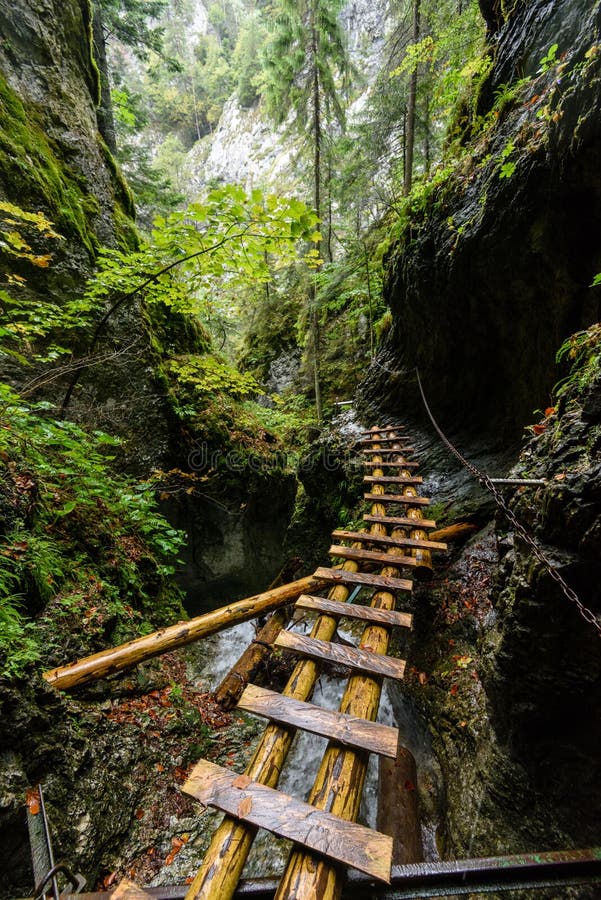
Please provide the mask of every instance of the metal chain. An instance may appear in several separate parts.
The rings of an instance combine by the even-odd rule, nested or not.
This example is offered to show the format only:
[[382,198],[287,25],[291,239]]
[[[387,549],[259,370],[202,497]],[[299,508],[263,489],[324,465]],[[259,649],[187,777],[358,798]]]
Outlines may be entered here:
[[532,536],[528,533],[523,525],[517,518],[488,475],[479,470],[476,466],[465,458],[461,453],[449,440],[440,428],[431,411],[425,396],[418,369],[416,369],[417,380],[423,403],[432,424],[440,438],[466,469],[493,497],[497,506],[501,509],[516,531],[529,547],[536,558],[560,587],[563,593],[570,602],[574,603],[580,614],[587,622],[595,627],[601,638],[601,625],[593,611],[584,605],[576,593],[566,582]]

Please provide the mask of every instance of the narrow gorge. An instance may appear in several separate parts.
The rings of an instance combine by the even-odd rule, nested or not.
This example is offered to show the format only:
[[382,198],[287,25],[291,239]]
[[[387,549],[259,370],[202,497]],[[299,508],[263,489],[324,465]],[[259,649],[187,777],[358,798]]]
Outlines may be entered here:
[[[370,515],[406,515],[372,505],[387,492],[363,481],[388,477],[385,428],[411,446],[388,488],[431,499],[418,516],[430,523],[388,527],[415,568],[421,539],[447,542],[397,605],[413,627],[396,629],[384,654],[406,662],[403,680],[386,682],[377,723],[395,727],[418,768],[402,782],[416,810],[425,862],[598,849],[600,841],[601,375],[601,5],[589,0],[334,2],[159,0],[0,0],[0,199],[2,419],[0,425],[0,898],[35,897],[30,840],[41,785],[56,858],[86,879],[85,891],[108,897],[127,879],[156,896],[201,896],[192,885],[221,817],[183,791],[203,759],[243,779],[262,740],[264,720],[216,701],[214,691],[248,644],[261,641],[262,615],[73,690],[57,690],[43,676],[53,669],[300,579],[367,552],[368,584],[391,537],[365,542]],[[328,741],[298,736],[279,789],[305,799]],[[280,878],[291,844],[260,831],[242,877]],[[268,641],[256,684],[280,693],[296,669],[280,638]],[[494,889],[493,896],[593,899],[599,871],[579,883]],[[342,664],[325,662],[311,702],[335,712],[349,672]],[[383,813],[377,761],[372,755],[358,821],[376,832]],[[346,620],[333,630],[335,646],[351,658],[363,632]],[[371,426],[379,428],[377,476],[364,448]],[[361,579],[333,589],[356,598]],[[342,897],[360,890],[351,873]]]

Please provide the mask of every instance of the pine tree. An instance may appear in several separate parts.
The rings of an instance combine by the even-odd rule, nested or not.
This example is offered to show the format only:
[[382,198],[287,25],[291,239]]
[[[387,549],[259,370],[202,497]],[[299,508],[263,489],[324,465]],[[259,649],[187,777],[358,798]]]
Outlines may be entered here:
[[[325,140],[329,130],[336,122],[341,128],[344,124],[344,113],[339,97],[350,69],[338,16],[342,6],[341,0],[276,0],[273,9],[274,21],[272,34],[267,43],[264,55],[265,84],[264,95],[268,110],[280,124],[292,113],[296,129],[309,137],[312,155],[312,182],[313,204],[319,219],[323,220],[322,199],[324,183],[327,183],[328,173],[324,173],[322,160]],[[314,283],[309,296],[309,316],[313,358],[316,412],[319,424],[323,417],[319,369],[319,315]],[[322,255],[322,240],[317,245],[320,260]]]

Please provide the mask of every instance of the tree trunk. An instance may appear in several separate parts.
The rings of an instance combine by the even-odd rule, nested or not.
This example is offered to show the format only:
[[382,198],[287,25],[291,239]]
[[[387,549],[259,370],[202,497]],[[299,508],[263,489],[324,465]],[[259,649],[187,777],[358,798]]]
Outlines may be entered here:
[[[320,83],[318,62],[319,48],[319,33],[317,28],[315,2],[311,9],[311,48],[313,109],[313,121],[312,125],[314,145],[313,174],[314,186],[314,207],[319,220],[318,226],[321,230],[321,143],[322,135]],[[320,350],[319,317],[317,307],[317,290],[314,282],[310,293],[311,311],[311,323],[313,350],[314,357],[313,362],[316,415],[318,425],[323,424],[323,414],[320,378]],[[321,260],[323,248],[323,243],[321,238],[315,245]],[[319,263],[317,271],[322,267]]]
[[113,154],[117,151],[116,136],[109,75],[101,7],[99,3],[93,3],[93,22],[92,27],[95,59],[100,73],[100,103],[96,111],[98,129],[108,148]]
[[[416,103],[418,76],[417,65],[410,78],[406,125],[405,142],[404,195],[409,195],[412,186],[413,164],[415,137]],[[415,44],[419,40],[420,30],[420,0],[413,0],[413,19],[412,40]]]

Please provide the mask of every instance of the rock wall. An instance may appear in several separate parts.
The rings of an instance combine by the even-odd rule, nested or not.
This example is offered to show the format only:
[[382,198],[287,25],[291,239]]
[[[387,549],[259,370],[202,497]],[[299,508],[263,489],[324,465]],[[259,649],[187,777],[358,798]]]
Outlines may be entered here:
[[[471,101],[484,125],[476,140],[466,146],[457,164],[417,206],[389,247],[386,297],[393,314],[393,327],[361,391],[364,402],[421,416],[421,401],[416,389],[414,369],[417,365],[443,425],[472,432],[485,429],[513,436],[536,408],[544,408],[556,376],[554,360],[558,346],[570,333],[595,321],[599,312],[599,290],[589,288],[595,273],[601,270],[601,252],[598,237],[601,226],[601,116],[599,84],[601,66],[599,7],[586,2],[536,0],[520,4],[494,40],[492,70]],[[546,67],[540,63],[553,43],[558,43],[556,63]],[[457,129],[465,128],[470,115],[458,116]]]
[[[599,369],[575,376],[557,404],[550,392],[562,374],[554,362],[565,337],[599,319],[599,289],[590,286],[601,266],[600,9],[596,3],[537,0],[519,4],[494,38],[494,65],[474,98],[476,114],[490,123],[391,238],[386,291],[394,325],[361,389],[360,398],[367,421],[413,419],[425,474],[424,491],[437,501],[432,514],[441,524],[466,517],[486,526],[462,549],[440,559],[435,584],[415,591],[415,632],[399,652],[409,660],[407,684],[397,704],[425,729],[439,768],[438,778],[420,777],[420,796],[425,822],[436,831],[436,851],[446,858],[588,846],[598,841],[599,654],[597,633],[502,514],[491,515],[490,498],[457,471],[457,463],[440,444],[426,418],[416,384],[416,365],[435,414],[463,451],[490,474],[542,478],[546,485],[506,492],[508,503],[560,573],[597,617],[601,606],[598,538],[600,518]],[[520,450],[520,433],[537,408],[553,407],[529,442]],[[565,890],[565,896],[593,897],[592,888]],[[556,42],[556,59],[548,65],[541,62]],[[408,744],[417,728],[407,726]]]

